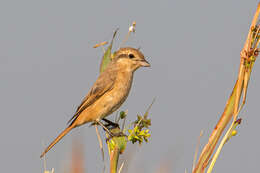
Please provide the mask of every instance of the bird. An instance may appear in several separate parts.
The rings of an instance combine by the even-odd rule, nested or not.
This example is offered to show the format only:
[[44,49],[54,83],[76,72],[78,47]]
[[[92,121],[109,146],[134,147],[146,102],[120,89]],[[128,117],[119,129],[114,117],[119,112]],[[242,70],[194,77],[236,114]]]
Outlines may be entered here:
[[138,49],[130,47],[124,47],[115,52],[114,57],[107,67],[99,76],[88,93],[82,101],[72,118],[69,120],[67,128],[59,134],[57,138],[44,150],[40,156],[40,159],[58,142],[69,132],[73,129],[84,124],[92,122],[96,123],[104,127],[100,121],[104,119],[115,111],[121,106],[128,96],[132,85],[133,77],[134,73],[138,68],[143,67],[150,67],[149,62],[145,58],[142,52]]

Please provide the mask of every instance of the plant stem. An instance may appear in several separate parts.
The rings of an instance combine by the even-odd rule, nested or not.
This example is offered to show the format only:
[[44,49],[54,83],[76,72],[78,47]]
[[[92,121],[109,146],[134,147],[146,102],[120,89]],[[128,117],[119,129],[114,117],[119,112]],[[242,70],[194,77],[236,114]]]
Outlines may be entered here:
[[117,169],[119,157],[120,151],[118,146],[115,146],[113,150],[111,150],[110,155],[110,173],[117,173]]

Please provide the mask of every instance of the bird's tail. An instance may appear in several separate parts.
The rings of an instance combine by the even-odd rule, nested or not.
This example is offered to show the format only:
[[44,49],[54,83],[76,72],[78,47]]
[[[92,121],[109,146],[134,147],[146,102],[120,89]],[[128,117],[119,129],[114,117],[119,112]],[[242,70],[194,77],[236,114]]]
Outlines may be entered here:
[[40,158],[42,158],[51,148],[65,136],[69,131],[75,127],[75,125],[73,124],[69,126],[61,133],[60,133],[58,137],[47,147],[41,155]]

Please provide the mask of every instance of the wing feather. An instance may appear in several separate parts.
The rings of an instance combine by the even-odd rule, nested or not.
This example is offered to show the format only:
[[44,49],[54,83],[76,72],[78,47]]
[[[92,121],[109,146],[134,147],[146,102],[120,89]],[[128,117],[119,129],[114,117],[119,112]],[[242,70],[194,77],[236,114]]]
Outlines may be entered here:
[[97,80],[94,84],[90,91],[78,107],[75,114],[74,113],[73,117],[67,122],[72,124],[77,118],[85,109],[91,105],[103,95],[108,91],[112,89],[114,85],[115,80],[117,75],[117,69],[116,64],[112,63],[114,64],[111,63],[104,72],[101,73]]

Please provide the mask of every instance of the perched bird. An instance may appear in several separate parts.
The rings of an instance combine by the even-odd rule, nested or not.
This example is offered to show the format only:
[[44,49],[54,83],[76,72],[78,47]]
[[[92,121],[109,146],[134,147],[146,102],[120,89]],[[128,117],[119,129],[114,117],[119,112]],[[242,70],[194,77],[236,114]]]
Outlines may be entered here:
[[126,99],[129,93],[132,84],[133,76],[134,72],[140,67],[150,67],[150,65],[145,59],[144,55],[137,49],[127,47],[125,48],[120,48],[115,54],[113,59],[104,71],[100,74],[98,78],[89,92],[78,107],[76,112],[69,122],[70,124],[43,152],[40,157],[42,157],[60,140],[71,130],[74,128],[82,125],[89,122],[95,122],[101,125],[100,120],[101,120],[112,113],[119,108]]

